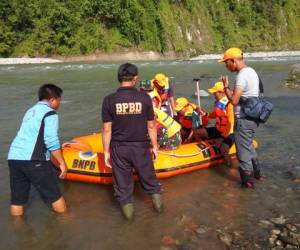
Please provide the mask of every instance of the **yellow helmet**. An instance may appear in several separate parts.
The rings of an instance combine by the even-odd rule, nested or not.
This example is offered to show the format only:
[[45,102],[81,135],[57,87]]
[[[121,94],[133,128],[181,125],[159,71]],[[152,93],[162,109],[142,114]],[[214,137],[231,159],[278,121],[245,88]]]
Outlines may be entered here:
[[216,82],[213,87],[208,89],[209,92],[211,93],[220,92],[224,92],[224,87],[223,82]]
[[189,102],[186,98],[182,97],[178,98],[177,97],[175,104],[175,111],[179,111],[183,109],[183,108],[189,104]]
[[161,87],[166,87],[164,86],[168,85],[169,81],[168,77],[166,76],[162,73],[157,73],[154,78],[153,81],[154,82],[155,80],[155,84],[156,83]]
[[243,51],[242,53],[241,49],[237,48],[230,48],[225,51],[222,59],[218,60],[219,63],[222,63],[230,59],[234,59],[243,58]]

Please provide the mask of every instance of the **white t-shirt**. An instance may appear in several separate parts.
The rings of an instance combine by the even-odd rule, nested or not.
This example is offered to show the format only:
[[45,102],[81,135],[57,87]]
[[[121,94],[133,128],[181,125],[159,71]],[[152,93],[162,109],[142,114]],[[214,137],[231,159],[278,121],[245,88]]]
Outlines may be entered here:
[[[236,80],[235,87],[239,87],[242,91],[242,95],[240,96],[247,97],[255,97],[259,96],[259,78],[255,70],[250,67],[246,67],[242,69],[241,69],[237,75]],[[244,116],[244,115],[239,104],[235,106],[234,110],[235,116],[239,118],[240,117]]]

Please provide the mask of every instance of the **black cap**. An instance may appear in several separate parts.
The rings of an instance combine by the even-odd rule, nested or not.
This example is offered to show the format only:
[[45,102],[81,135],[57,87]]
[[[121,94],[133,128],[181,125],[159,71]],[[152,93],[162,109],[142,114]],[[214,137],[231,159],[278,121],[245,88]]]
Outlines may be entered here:
[[134,77],[138,75],[138,68],[133,64],[130,63],[126,63],[121,65],[120,66],[118,70],[118,78],[119,82],[127,81],[131,81]]

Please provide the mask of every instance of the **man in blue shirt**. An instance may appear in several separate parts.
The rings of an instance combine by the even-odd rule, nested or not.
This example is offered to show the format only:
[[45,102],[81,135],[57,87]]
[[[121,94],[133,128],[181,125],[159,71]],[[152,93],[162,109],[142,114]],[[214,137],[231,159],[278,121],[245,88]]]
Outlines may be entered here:
[[56,111],[59,107],[63,90],[54,84],[46,84],[40,87],[38,95],[39,97],[39,102],[29,109],[25,114],[20,128],[10,147],[8,155],[8,162],[10,173],[11,201],[10,213],[14,216],[21,216],[24,212],[24,205],[27,203],[31,184],[36,188],[45,202],[51,204],[55,212],[62,213],[66,211],[66,206],[65,201],[61,194],[58,183],[58,179],[50,159],[51,157],[58,163],[61,173],[59,177],[64,178],[67,169],[62,154],[58,134],[58,116]]

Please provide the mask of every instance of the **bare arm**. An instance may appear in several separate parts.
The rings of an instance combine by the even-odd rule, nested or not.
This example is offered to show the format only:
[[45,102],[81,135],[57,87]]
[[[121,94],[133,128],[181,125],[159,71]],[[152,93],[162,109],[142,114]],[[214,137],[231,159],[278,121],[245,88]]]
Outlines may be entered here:
[[58,162],[58,167],[61,171],[61,173],[59,177],[63,179],[65,177],[67,170],[67,169],[62,153],[61,149],[56,150],[52,151],[51,150],[51,154],[55,161],[56,162]]
[[147,123],[149,138],[150,136],[151,143],[153,147],[153,152],[155,159],[157,156],[158,145],[157,142],[157,132],[156,127],[155,120],[151,120],[153,121],[148,121]]
[[111,167],[111,165],[109,161],[110,159],[110,146],[111,138],[112,126],[112,122],[105,122],[104,124],[103,122],[102,136],[102,140],[104,152],[104,157],[105,165],[109,167]]
[[233,91],[229,89],[229,85],[228,78],[227,76],[224,77],[223,75],[222,79],[224,86],[225,93],[228,99],[234,106],[238,104],[241,96],[242,94],[242,89],[238,87],[235,87]]

